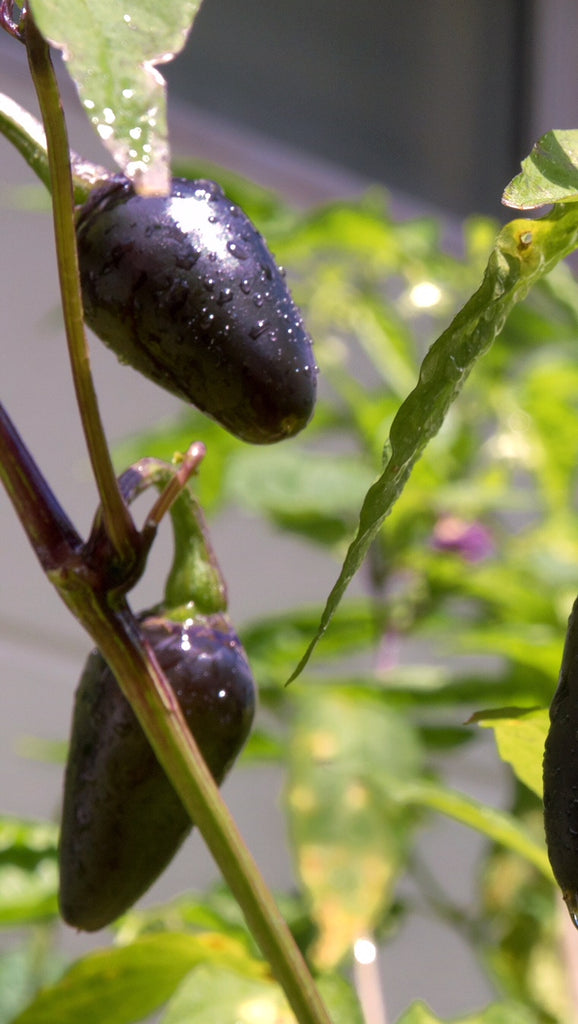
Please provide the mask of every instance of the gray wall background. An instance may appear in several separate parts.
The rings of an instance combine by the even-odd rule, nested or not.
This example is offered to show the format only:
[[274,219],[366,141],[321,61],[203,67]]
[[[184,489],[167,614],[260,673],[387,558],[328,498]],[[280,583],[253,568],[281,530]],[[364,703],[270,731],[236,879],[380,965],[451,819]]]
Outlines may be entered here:
[[356,0],[292,0],[291,4],[278,0],[205,0],[187,49],[166,72],[177,93],[199,106],[358,172],[430,202],[462,213],[475,209],[497,213],[502,189],[516,171],[527,137],[533,6],[528,0]]

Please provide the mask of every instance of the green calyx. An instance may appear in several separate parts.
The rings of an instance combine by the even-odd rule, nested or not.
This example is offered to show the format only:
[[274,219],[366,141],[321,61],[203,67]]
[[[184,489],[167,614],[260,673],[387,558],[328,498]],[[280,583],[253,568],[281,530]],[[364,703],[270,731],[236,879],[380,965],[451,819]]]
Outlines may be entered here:
[[[118,480],[125,501],[130,503],[141,493],[153,485],[160,491],[160,497],[146,521],[143,530],[143,536],[149,533],[151,542],[161,517],[167,509],[170,513],[174,544],[174,556],[166,582],[163,603],[152,613],[161,614],[175,621],[184,621],[193,617],[215,615],[227,610],[227,590],[210,539],[207,524],[201,508],[192,490],[190,474],[181,477],[180,457],[172,465],[159,459],[145,458],[127,470]],[[170,492],[171,498],[165,501]]]
[[187,485],[172,506],[170,511],[174,538],[174,557],[165,586],[165,607],[170,610],[171,617],[179,621],[200,614],[207,615],[227,611],[227,590],[208,533],[208,529],[202,509]]

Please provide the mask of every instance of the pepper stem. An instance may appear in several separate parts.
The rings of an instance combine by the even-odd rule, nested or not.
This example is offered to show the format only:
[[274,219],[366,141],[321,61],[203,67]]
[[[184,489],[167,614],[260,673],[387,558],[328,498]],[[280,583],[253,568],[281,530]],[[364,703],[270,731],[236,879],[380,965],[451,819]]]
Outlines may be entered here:
[[134,561],[137,544],[136,528],[120,493],[106,441],[90,367],[90,357],[84,328],[82,298],[80,288],[75,230],[74,207],[67,132],[58,87],[47,44],[39,32],[29,10],[26,14],[24,32],[29,64],[43,119],[47,142],[47,152],[53,200],[53,215],[59,277],[66,333],[76,395],[90,458],[102,504],[106,530],[122,563],[129,565]]

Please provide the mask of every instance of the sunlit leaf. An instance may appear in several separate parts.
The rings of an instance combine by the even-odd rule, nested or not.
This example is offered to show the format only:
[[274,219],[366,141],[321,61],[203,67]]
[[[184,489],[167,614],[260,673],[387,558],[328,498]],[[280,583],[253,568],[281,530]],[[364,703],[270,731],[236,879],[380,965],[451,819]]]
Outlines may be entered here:
[[409,818],[389,801],[379,785],[381,774],[408,779],[417,772],[420,758],[417,740],[407,721],[371,696],[324,690],[316,692],[311,688],[296,701],[295,720],[290,741],[289,760],[288,808],[298,870],[319,932],[312,956],[320,969],[331,969],[350,952],[357,937],[371,932],[391,901],[395,882],[402,866],[408,838]]
[[162,1024],[189,1024],[192,1020],[197,1024],[213,1024],[217,1020],[222,1024],[253,1024],[257,1021],[273,1021],[277,1024],[294,1024],[294,1017],[280,989],[271,981],[249,979],[240,974],[217,968],[203,967],[196,970],[179,988],[162,1019]]
[[552,203],[574,202],[578,197],[578,130],[550,130],[535,144],[529,156],[522,161],[522,170],[505,189],[502,200],[505,205],[519,209],[532,209]]
[[168,193],[170,180],[169,151],[166,117],[166,85],[156,66],[173,58],[183,47],[202,0],[174,0],[161,4],[153,0],[99,0],[98,4],[83,0],[70,0],[65,5],[58,0],[32,0],[31,6],[40,31],[54,46],[61,50],[90,121],[120,167],[141,192]]
[[241,944],[221,935],[191,935],[175,933],[144,936],[130,946],[99,950],[76,962],[56,984],[41,991],[28,1008],[15,1019],[14,1024],[77,1024],[129,1024],[142,1020],[166,1002],[186,975],[199,963],[214,962],[227,966],[244,967],[249,959]]
[[482,284],[430,350],[422,365],[417,386],[400,407],[390,430],[390,456],[382,475],[370,488],[362,505],[357,533],[349,548],[339,576],[329,596],[317,632],[291,677],[292,680],[302,671],[318,641],[325,632],[341,599],[383,522],[402,492],[414,466],[429,441],[435,436],[476,362],[488,349],[501,330],[511,309],[546,272],[578,246],[578,203],[557,208],[541,220],[518,220],[511,222],[502,229],[491,254]]
[[[217,1020],[221,1024],[295,1024],[295,1017],[290,1009],[280,988],[273,981],[252,979],[239,974],[212,966],[203,966],[195,970],[183,983],[171,1001],[160,1024],[215,1024]],[[329,976],[319,979],[319,990],[330,1012],[332,1024],[363,1024],[363,1018],[359,1004],[353,990],[342,978]]]
[[549,710],[543,708],[530,710],[515,708],[505,708],[500,710],[478,713],[471,719],[483,727],[493,728],[499,753],[502,760],[511,765],[517,777],[541,799],[543,787],[542,782],[542,765],[544,746],[549,726]]

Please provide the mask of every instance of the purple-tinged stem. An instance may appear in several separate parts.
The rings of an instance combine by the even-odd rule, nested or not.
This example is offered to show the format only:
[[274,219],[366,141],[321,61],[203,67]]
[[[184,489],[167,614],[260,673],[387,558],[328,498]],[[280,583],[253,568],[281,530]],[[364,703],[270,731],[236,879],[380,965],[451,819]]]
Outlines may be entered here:
[[47,572],[53,571],[72,559],[77,558],[82,545],[82,541],[29,452],[4,407],[0,404],[0,477],[43,569]]

